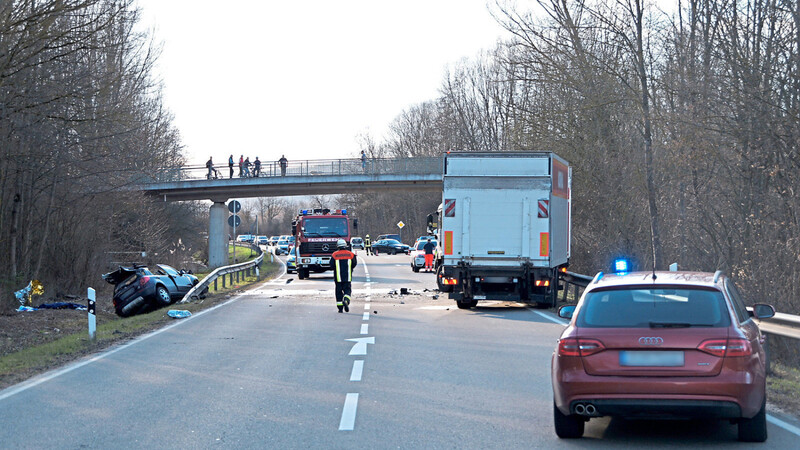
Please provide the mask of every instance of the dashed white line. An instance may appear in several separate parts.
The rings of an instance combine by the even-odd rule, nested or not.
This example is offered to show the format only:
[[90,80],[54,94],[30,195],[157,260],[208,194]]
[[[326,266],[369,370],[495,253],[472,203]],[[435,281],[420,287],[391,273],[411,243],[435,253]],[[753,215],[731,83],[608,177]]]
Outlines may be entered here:
[[354,429],[354,425],[357,409],[359,393],[347,393],[342,412],[339,428],[340,431],[351,431]]
[[800,437],[800,428],[799,428],[784,421],[773,416],[768,414],[767,417],[767,421],[794,434]]
[[369,325],[367,324],[362,324],[361,327],[360,333],[361,335],[365,335],[368,334],[368,329]]
[[364,308],[364,310],[368,310],[370,309],[370,305],[369,303],[365,303]]
[[350,381],[361,381],[363,371],[364,361],[362,360],[357,360],[353,362],[353,367],[351,372]]
[[364,321],[368,321],[369,319],[369,312],[364,312],[362,318]]

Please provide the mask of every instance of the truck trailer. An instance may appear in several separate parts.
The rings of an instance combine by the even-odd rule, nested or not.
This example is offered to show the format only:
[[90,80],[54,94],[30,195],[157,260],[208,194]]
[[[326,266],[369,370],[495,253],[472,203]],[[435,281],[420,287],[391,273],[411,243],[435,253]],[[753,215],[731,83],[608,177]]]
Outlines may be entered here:
[[440,252],[437,256],[437,279],[440,287],[463,309],[473,308],[481,300],[519,301],[544,306],[556,306],[558,290],[558,272],[566,270],[570,260],[571,216],[571,170],[567,161],[551,152],[451,152],[444,156],[443,195],[439,218]]

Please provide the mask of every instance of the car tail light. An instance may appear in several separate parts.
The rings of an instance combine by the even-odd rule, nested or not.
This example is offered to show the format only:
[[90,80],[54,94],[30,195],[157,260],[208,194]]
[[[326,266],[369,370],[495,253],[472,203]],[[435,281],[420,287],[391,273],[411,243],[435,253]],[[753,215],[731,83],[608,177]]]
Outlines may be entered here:
[[139,279],[139,286],[142,287],[143,287],[149,282],[150,278],[149,276],[144,276]]
[[713,339],[702,342],[697,348],[698,350],[720,357],[739,357],[750,356],[752,353],[752,348],[749,341],[744,339]]
[[561,339],[558,344],[558,356],[581,356],[586,357],[600,352],[606,349],[600,340],[591,339],[565,338],[567,339]]

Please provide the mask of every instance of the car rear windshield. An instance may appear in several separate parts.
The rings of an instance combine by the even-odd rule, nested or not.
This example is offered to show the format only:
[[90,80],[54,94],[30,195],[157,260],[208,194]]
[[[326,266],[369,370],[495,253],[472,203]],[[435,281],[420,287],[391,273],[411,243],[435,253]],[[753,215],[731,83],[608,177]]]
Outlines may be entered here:
[[730,319],[724,297],[721,291],[681,287],[683,288],[646,288],[606,290],[598,290],[590,292],[585,296],[577,322],[578,327],[668,328],[709,327],[725,327],[730,325]]

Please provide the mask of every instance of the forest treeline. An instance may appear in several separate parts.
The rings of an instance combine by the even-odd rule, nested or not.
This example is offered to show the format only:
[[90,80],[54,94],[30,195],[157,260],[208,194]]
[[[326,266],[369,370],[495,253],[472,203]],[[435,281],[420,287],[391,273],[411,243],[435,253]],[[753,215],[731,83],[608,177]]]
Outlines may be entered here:
[[0,311],[15,308],[12,290],[19,289],[35,278],[44,282],[46,299],[60,292],[84,295],[86,287],[105,284],[99,277],[109,261],[126,256],[115,252],[126,250],[166,255],[195,244],[180,238],[197,234],[184,232],[190,228],[195,204],[157,204],[134,193],[120,193],[120,189],[136,181],[137,177],[157,168],[182,164],[180,137],[163,105],[151,71],[158,51],[146,34],[136,30],[137,12],[131,0],[61,0],[55,1],[3,0],[0,4],[0,256]]
[[[371,155],[400,157],[439,155],[448,150],[551,150],[569,160],[573,168],[573,271],[590,274],[608,269],[614,256],[632,256],[640,269],[665,268],[674,261],[685,270],[724,271],[736,279],[752,301],[767,301],[784,311],[797,312],[800,265],[800,197],[796,192],[800,183],[800,2],[793,0],[681,0],[669,14],[655,8],[655,2],[640,0],[537,0],[534,15],[500,3],[490,4],[490,10],[513,37],[477,58],[457,64],[446,72],[439,97],[407,109],[393,122],[391,135],[383,141],[364,135],[361,146]],[[414,196],[390,201],[387,195],[359,195],[352,198],[364,211],[381,211],[382,206],[397,204],[400,210],[414,208],[421,201],[428,202],[423,212],[435,207],[437,200]]]
[[[573,167],[573,270],[585,274],[607,269],[614,256],[632,256],[641,269],[662,268],[675,261],[685,270],[723,270],[736,279],[752,301],[766,301],[787,312],[797,312],[800,257],[797,186],[800,176],[800,3],[795,0],[680,0],[669,13],[656,9],[655,2],[640,0],[540,0],[521,4],[491,3],[488,9],[507,30],[509,38],[475,57],[450,66],[443,77],[439,96],[401,111],[386,136],[361,135],[355,156],[363,149],[371,157],[439,156],[448,151],[550,150],[568,159]],[[183,164],[181,142],[150,73],[158,51],[147,35],[136,31],[137,14],[131,0],[63,0],[46,2],[10,1],[0,2],[0,240],[3,290],[22,287],[31,278],[60,281],[67,290],[96,283],[116,251],[142,251],[182,259],[202,248],[208,207],[201,203],[156,203],[116,191],[158,168]],[[391,233],[402,219],[407,240],[424,232],[425,218],[442,201],[437,193],[375,193],[311,199],[325,207],[349,207],[360,220],[361,234]],[[298,205],[292,199],[257,199],[250,205],[267,234],[285,234]]]

